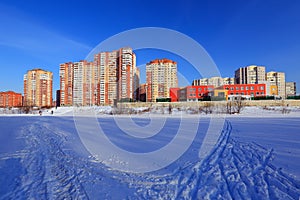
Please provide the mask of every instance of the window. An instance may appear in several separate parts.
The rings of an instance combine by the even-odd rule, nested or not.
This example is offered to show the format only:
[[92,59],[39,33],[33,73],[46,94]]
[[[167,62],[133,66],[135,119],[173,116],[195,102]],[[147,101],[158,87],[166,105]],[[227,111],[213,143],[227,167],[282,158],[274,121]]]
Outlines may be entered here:
[[232,88],[231,86],[230,90],[234,90],[233,86]]
[[198,91],[202,91],[202,88],[198,88]]
[[252,85],[250,89],[253,90],[254,90],[254,87]]
[[249,88],[250,87],[246,86],[246,90],[249,90]]
[[241,90],[244,90],[244,88],[245,87],[241,86]]
[[236,90],[239,90],[239,87],[236,87]]
[[261,85],[260,90],[264,90],[264,86],[262,86]]

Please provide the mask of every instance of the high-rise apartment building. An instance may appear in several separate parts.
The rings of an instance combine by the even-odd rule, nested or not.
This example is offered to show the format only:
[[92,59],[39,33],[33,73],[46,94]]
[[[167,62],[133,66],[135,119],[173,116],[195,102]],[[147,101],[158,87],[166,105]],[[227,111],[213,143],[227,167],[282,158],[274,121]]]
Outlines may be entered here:
[[269,83],[271,87],[274,86],[278,87],[277,88],[277,93],[280,97],[285,98],[286,98],[286,94],[285,77],[285,73],[283,72],[276,72],[273,71],[266,73],[266,79],[268,83]]
[[137,100],[138,96],[139,76],[139,70],[136,66],[135,55],[130,47],[123,48],[110,52],[102,52],[94,55],[94,62],[83,61],[71,63],[65,63],[60,65],[60,73],[61,81],[60,85],[61,95],[61,105],[77,105],[81,106],[92,105],[112,105],[119,101],[124,101]]
[[193,86],[211,85],[215,86],[213,87],[218,87],[223,85],[234,84],[234,78],[230,78],[228,77],[224,78],[220,77],[213,77],[209,78],[205,78],[194,80],[192,83]]
[[167,59],[156,59],[146,64],[146,78],[147,86],[146,90],[147,101],[151,101],[155,103],[156,99],[163,98],[169,98],[170,96],[170,88],[174,88],[178,87],[177,70],[177,63],[171,60]]
[[11,91],[6,91],[8,92],[0,92],[0,107],[18,107],[22,106],[22,94]]
[[79,106],[84,105],[93,105],[97,104],[97,96],[98,92],[97,90],[98,72],[93,62],[89,62],[85,61],[74,62],[74,63],[70,62],[66,63],[60,65],[60,105],[64,106],[65,105],[75,105]]
[[235,84],[257,84],[262,83],[266,80],[265,73],[265,68],[264,66],[260,66],[253,65],[249,66],[240,68],[235,71]]
[[71,62],[67,62],[69,63],[60,64],[60,72],[59,70],[60,76],[60,105],[73,105],[73,78],[74,64]]
[[52,106],[52,94],[53,80],[53,76],[52,72],[47,71],[40,69],[33,69],[33,70],[26,71],[28,72],[24,75],[24,105],[27,106],[48,107]]
[[296,94],[296,82],[286,82],[286,96],[295,96]]
[[140,76],[140,72],[136,65],[136,57],[134,53],[130,47],[126,47],[110,52],[102,52],[94,56],[94,62],[99,72],[99,100],[100,104],[105,104],[112,105],[118,101],[132,101],[138,100],[138,92]]
[[119,100],[126,99],[133,99],[134,93],[134,91],[138,88],[134,88],[134,73],[136,62],[136,58],[131,48],[121,48],[119,51],[119,65],[118,82],[119,86],[118,97]]

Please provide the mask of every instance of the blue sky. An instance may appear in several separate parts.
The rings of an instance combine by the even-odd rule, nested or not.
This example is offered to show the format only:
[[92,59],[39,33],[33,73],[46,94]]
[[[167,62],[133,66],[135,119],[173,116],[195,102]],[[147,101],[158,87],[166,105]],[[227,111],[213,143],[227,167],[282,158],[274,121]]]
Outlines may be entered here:
[[[64,0],[42,1],[29,0],[25,1],[1,0],[0,5],[0,91],[12,90],[23,93],[23,76],[27,70],[34,68],[41,68],[52,71],[54,75],[54,90],[59,89],[59,63],[71,61],[78,61],[85,58],[92,49],[107,38],[126,30],[142,27],[161,27],[176,30],[194,39],[204,47],[218,67],[223,77],[233,76],[235,70],[240,67],[253,64],[266,66],[268,72],[272,70],[286,72],[286,81],[296,81],[298,86],[298,94],[300,90],[300,1],[296,0],[282,1],[277,0],[251,1],[230,0],[226,1],[209,0],[205,1],[198,0],[167,1],[158,0],[96,1],[68,1]],[[191,82],[197,76],[187,62],[172,53],[154,50],[137,51],[137,64],[142,65],[156,58],[166,57],[178,61],[178,68],[187,80]]]

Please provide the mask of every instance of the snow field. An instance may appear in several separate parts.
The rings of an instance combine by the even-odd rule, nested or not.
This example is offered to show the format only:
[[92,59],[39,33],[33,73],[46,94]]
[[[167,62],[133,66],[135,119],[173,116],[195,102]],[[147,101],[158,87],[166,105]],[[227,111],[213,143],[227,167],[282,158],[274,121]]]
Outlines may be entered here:
[[[300,156],[300,118],[296,117],[273,116],[274,114],[258,118],[238,117],[232,116],[227,119],[220,137],[210,154],[201,161],[198,157],[198,152],[210,122],[210,117],[201,117],[196,139],[188,150],[176,162],[158,171],[147,173],[132,173],[115,170],[105,166],[106,160],[100,160],[94,155],[90,155],[81,142],[76,131],[70,108],[56,110],[53,116],[41,116],[21,117],[4,116],[0,117],[0,137],[1,141],[0,152],[0,199],[299,199],[300,193],[300,175],[299,170]],[[116,125],[113,117],[130,117],[128,116],[105,116],[99,115],[98,121],[114,143],[129,151],[138,152],[152,151],[161,147],[170,141],[176,133],[176,124],[180,121],[180,117],[174,116],[168,119],[162,132],[146,141],[140,140],[130,140]],[[135,123],[146,126],[150,120],[145,113],[145,116],[133,115]],[[192,117],[188,117],[191,123],[196,123]],[[114,157],[114,161],[118,163],[118,158]]]

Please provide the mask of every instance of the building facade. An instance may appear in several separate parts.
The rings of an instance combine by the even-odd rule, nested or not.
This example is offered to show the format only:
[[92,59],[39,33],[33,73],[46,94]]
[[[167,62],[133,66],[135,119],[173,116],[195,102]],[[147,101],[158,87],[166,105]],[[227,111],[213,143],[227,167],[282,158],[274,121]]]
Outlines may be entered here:
[[156,59],[146,64],[146,77],[147,87],[146,91],[147,101],[150,102],[155,102],[157,99],[168,98],[170,97],[170,88],[174,88],[178,87],[177,70],[177,63],[171,60],[167,59]]
[[214,88],[214,86],[205,86],[201,85],[203,86],[187,86],[183,88],[178,89],[177,92],[177,97],[178,101],[199,101],[205,98],[206,97],[208,97],[213,90]]
[[262,83],[260,84],[240,84],[228,85],[224,85],[223,88],[224,89],[228,90],[228,96],[233,95],[238,96],[236,95],[244,96],[255,97],[262,96],[266,96],[267,94],[267,88],[266,84]]
[[182,88],[170,88],[170,101],[173,102],[178,102],[179,101],[178,96],[178,91]]
[[214,87],[218,87],[223,85],[234,84],[234,78],[230,78],[228,77],[224,78],[220,77],[212,77],[210,78],[205,78],[201,79],[193,80],[192,84],[193,86],[208,85],[213,85]]
[[67,105],[73,105],[73,84],[74,80],[73,76],[74,68],[74,64],[71,62],[66,63],[60,64],[60,69],[59,73],[60,77],[60,100],[60,105],[64,106]]
[[274,86],[278,87],[277,88],[277,93],[280,97],[285,98],[286,98],[286,92],[285,77],[285,73],[283,72],[276,72],[273,71],[266,73],[266,79],[270,86],[271,87],[275,88]]
[[51,107],[52,105],[52,96],[53,80],[53,76],[52,72],[47,71],[40,69],[33,69],[33,70],[26,71],[28,72],[24,75],[24,105],[27,106],[47,107]]
[[264,66],[260,66],[253,65],[249,66],[240,68],[235,71],[235,84],[258,84],[263,82],[266,81],[266,75],[265,77],[266,71]]
[[61,105],[75,105],[79,106],[98,105],[113,105],[119,101],[134,101],[138,99],[139,77],[140,77],[139,70],[136,66],[135,55],[130,47],[123,48],[110,52],[101,52],[94,55],[94,62],[89,62],[84,60],[79,62],[73,62],[65,63],[60,65],[60,79],[61,101]]
[[21,107],[22,105],[22,94],[13,92],[14,91],[9,91],[5,92],[0,92],[0,107]]
[[127,47],[128,48],[121,48],[119,51],[119,64],[118,77],[119,77],[118,81],[119,87],[118,96],[118,100],[121,101],[125,100],[126,101],[131,100],[135,101],[138,100],[139,87],[140,73],[139,69],[136,66],[136,56],[134,52],[133,52],[131,48]]
[[286,82],[286,96],[296,96],[296,82]]
[[[260,84],[235,84],[223,85],[216,88],[213,86],[189,86],[182,88],[170,88],[170,94],[171,102],[180,101],[192,101],[213,100],[211,101],[218,100],[226,100],[238,96],[242,97],[244,99],[249,99],[252,97],[257,97],[266,96],[267,90],[267,86],[264,82]],[[177,91],[177,95],[175,95],[175,91]]]

